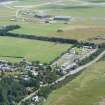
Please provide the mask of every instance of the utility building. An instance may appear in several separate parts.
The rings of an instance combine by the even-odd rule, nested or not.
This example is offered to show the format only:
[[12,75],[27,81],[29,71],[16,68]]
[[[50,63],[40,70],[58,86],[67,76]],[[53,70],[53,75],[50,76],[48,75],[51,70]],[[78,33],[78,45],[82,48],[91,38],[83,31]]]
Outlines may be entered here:
[[66,21],[70,21],[71,17],[72,16],[56,16],[55,15],[54,20]]

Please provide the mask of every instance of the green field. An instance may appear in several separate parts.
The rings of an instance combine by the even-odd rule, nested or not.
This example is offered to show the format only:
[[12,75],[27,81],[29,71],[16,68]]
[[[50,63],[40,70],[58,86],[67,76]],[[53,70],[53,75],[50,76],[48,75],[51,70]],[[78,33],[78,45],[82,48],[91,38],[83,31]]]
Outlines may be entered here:
[[[48,98],[48,100],[43,104],[46,105],[99,105],[99,103],[105,96],[105,61],[100,61],[84,70],[78,77],[70,82],[66,85],[61,88],[56,90],[52,92]],[[104,105],[103,103],[102,105]]]
[[[29,0],[31,1],[26,0],[22,0],[9,5],[10,8],[3,6],[0,7],[0,12],[1,16],[8,16],[4,18],[0,18],[0,25],[13,24],[17,24],[21,26],[21,29],[15,30],[12,32],[19,33],[28,34],[48,36],[56,36],[66,38],[71,38],[81,40],[86,40],[90,38],[92,38],[98,35],[103,34],[105,33],[105,31],[103,31],[105,27],[105,19],[104,21],[105,15],[104,17],[105,11],[105,7],[100,5],[96,5],[97,3],[104,3],[104,0],[92,0],[92,3],[91,0],[70,0],[65,0],[61,2],[54,4],[55,3],[48,4],[44,4],[48,2],[48,0],[44,1],[38,0]],[[68,15],[73,17],[73,20],[70,21],[69,24],[64,24],[64,22],[58,22],[50,24],[41,23],[36,21],[34,22],[30,22],[22,21],[21,19],[16,22],[11,21],[9,20],[13,17],[7,17],[10,16],[14,16],[16,15],[16,11],[19,10],[24,9],[22,7],[13,7],[16,6],[27,6],[25,9],[28,9],[28,6],[32,6],[30,5],[34,5],[33,6],[31,9],[34,11],[41,11],[46,12],[51,15],[59,15],[64,16],[62,15],[68,16]],[[61,29],[65,32],[59,33],[57,33],[58,28],[59,29]],[[90,3],[85,5],[82,3],[86,3],[88,2]],[[96,18],[98,19],[93,19]],[[95,2],[96,4],[94,4]]]
[[31,23],[31,25],[30,27],[30,23],[26,22],[22,23],[20,23],[21,27],[20,29],[12,31],[12,32],[16,33],[20,33],[21,34],[22,33],[27,34],[38,35],[47,36],[45,35],[49,36],[52,35],[50,36],[54,36],[53,33],[55,33],[57,30],[58,29],[61,27],[67,26],[68,25],[57,24],[59,23],[55,24],[45,24],[35,23]]
[[[82,40],[86,40],[90,38],[96,37],[98,35],[105,34],[105,26],[100,23],[96,25],[94,24],[86,23],[88,24],[84,23],[83,24],[81,23],[80,25],[80,22],[76,24],[76,22],[74,23],[65,24],[61,23],[47,24],[35,22],[32,23],[28,22],[11,22],[8,18],[8,20],[6,19],[2,19],[4,20],[0,20],[1,27],[2,25],[13,24],[17,24],[21,26],[21,28],[13,31],[11,32],[15,33],[24,34],[35,35],[46,36],[50,37],[52,36],[66,38],[73,39]],[[64,31],[62,32],[57,32],[58,29],[62,29]]]
[[[71,39],[84,40],[90,39],[88,38],[93,38],[99,35],[105,34],[105,27],[99,26],[88,26],[84,25],[86,26],[76,25],[65,25],[61,26],[61,24],[53,24],[55,25],[45,24],[47,25],[42,24],[42,25],[37,23],[34,27],[34,24],[30,25],[32,26],[30,27],[27,25],[26,26],[22,24],[20,29],[12,31],[14,33],[24,34],[28,35],[26,34],[32,35],[30,34],[34,35],[45,36],[52,37],[50,36],[59,37]],[[57,29],[61,29],[64,31],[62,32],[57,32]],[[25,23],[27,24],[29,23]]]
[[[14,4],[6,5],[0,5],[0,26],[5,25],[11,25],[16,24],[21,26],[21,28],[16,30],[10,31],[14,33],[24,34],[45,36],[52,37],[52,36],[56,37],[69,38],[67,39],[87,40],[94,41],[90,39],[95,37],[99,35],[105,35],[105,4],[101,4],[105,2],[105,0],[61,0],[61,1],[57,3],[56,1],[48,0],[17,0],[19,1],[12,3]],[[53,91],[49,96],[44,105],[99,105],[99,103],[105,96],[105,60],[102,60],[84,70],[80,75],[68,83],[64,86],[58,89]],[[42,63],[48,63],[52,61],[61,54],[67,50],[67,49],[72,47],[72,45],[70,44],[66,44],[54,43],[45,41],[33,40],[18,38],[8,37],[4,37],[0,36],[0,59],[5,59],[11,62],[18,62],[24,58],[28,59],[30,61],[39,61]],[[23,19],[23,17],[19,18],[15,21],[10,20],[16,18],[16,14],[20,9],[20,11],[30,9],[34,11],[41,11],[47,13],[52,16],[70,16],[72,17],[71,21],[66,24],[65,24],[64,20],[63,22],[47,23],[40,22],[35,20],[30,22]],[[93,42],[98,43],[100,43],[105,42],[105,40],[96,40]],[[62,32],[57,32],[58,28],[62,30]],[[52,2],[51,3],[47,4],[48,2]]]
[[[0,54],[1,58],[6,59],[10,61],[19,61],[20,59],[21,58],[17,59],[19,58],[15,59],[14,57],[24,57],[31,61],[35,61],[39,60],[39,61],[44,63],[48,63],[53,60],[58,56],[69,48],[71,47],[71,45],[63,44],[59,44],[46,42],[40,41],[31,40],[23,39],[16,38],[4,37],[0,37]],[[8,57],[9,56],[11,57]]]

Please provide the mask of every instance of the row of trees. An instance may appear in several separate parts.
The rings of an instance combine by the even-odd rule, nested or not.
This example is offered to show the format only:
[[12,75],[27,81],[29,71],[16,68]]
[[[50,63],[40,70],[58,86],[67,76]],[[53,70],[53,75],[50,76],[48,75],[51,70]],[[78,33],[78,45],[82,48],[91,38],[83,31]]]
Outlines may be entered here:
[[0,34],[2,35],[8,33],[6,32],[11,31],[15,29],[19,29],[21,27],[18,25],[5,25],[7,26],[2,26],[0,30]]
[[47,41],[57,43],[61,43],[70,44],[82,46],[80,45],[84,46],[82,45],[87,46],[92,46],[93,48],[97,46],[96,45],[95,43],[91,43],[86,41],[79,41],[75,39],[69,39],[58,37],[53,37],[43,36],[35,35],[21,34],[8,32],[7,34],[4,34],[4,36],[8,36],[13,37],[23,38],[35,40]]
[[20,99],[24,97],[21,97],[26,95],[26,90],[24,86],[18,81],[17,82],[14,78],[13,80],[13,77],[3,77],[0,81],[0,105],[16,105],[16,101],[17,102],[20,100],[22,100]]
[[73,44],[78,44],[79,42],[77,40],[73,39],[69,39],[57,37],[49,37],[45,36],[33,35],[21,34],[8,32],[7,34],[0,34],[3,36],[7,36],[14,37],[23,38],[36,40],[47,41],[51,42],[60,43]]
[[77,40],[73,39],[69,39],[58,37],[49,37],[45,36],[33,35],[21,34],[9,32],[10,31],[21,28],[19,25],[6,25],[8,26],[3,26],[0,30],[0,35],[3,36],[7,36],[14,37],[23,38],[37,40],[48,41],[58,43],[74,44],[79,45],[86,45],[90,46],[90,45],[94,47],[95,44],[94,43],[86,42],[80,42]]

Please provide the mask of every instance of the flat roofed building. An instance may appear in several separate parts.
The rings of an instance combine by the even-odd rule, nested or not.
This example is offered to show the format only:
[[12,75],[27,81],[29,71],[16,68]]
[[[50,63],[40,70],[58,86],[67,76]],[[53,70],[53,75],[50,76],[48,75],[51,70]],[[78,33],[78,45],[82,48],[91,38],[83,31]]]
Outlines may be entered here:
[[54,20],[57,20],[68,21],[71,19],[71,16],[56,16],[55,15]]

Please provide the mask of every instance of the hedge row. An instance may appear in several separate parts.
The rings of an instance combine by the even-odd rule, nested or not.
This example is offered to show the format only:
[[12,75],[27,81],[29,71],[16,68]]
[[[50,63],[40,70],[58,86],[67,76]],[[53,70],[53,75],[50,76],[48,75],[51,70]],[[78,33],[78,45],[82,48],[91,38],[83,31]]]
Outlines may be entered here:
[[58,37],[49,37],[45,36],[33,35],[21,34],[9,32],[10,31],[21,28],[19,25],[6,25],[8,26],[3,26],[0,30],[0,35],[3,36],[8,36],[12,37],[23,38],[37,40],[46,41],[58,43],[74,44],[79,45],[87,45],[85,46],[89,45],[94,46],[95,44],[94,43],[86,42],[80,42],[77,40],[73,39],[69,39]]
[[5,25],[7,26],[2,26],[0,30],[0,34],[3,35],[1,34],[5,34],[10,31],[21,28],[19,25]]

